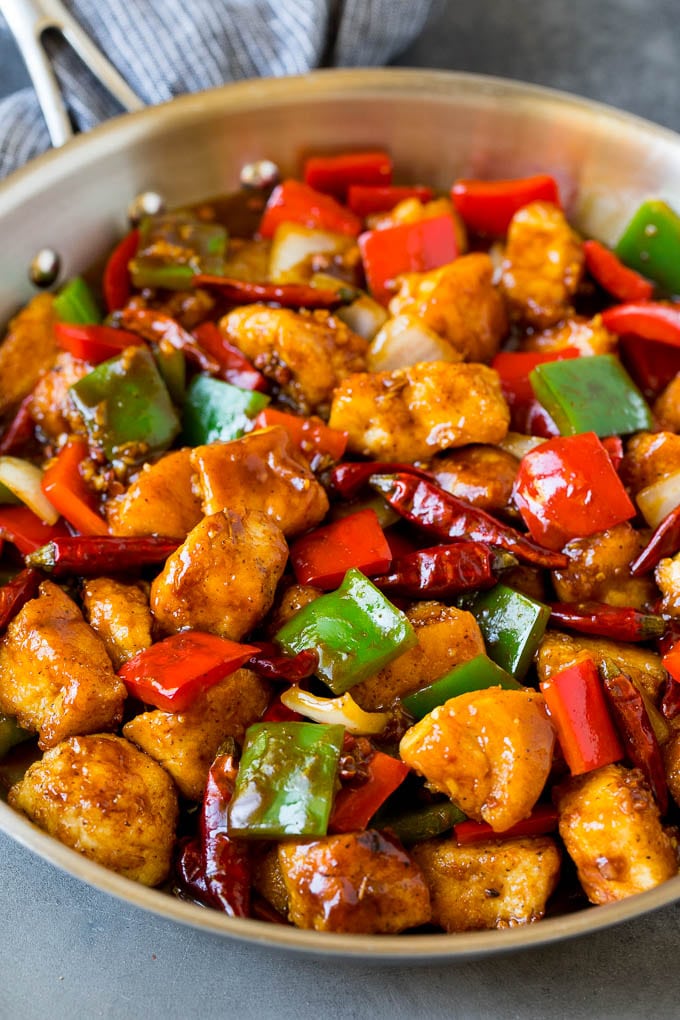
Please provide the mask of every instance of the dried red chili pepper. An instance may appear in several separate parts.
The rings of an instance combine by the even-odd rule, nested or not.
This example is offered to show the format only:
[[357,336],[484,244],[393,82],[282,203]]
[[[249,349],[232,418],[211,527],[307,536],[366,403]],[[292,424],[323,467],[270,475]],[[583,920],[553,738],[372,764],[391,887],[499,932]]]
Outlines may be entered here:
[[232,796],[238,769],[237,763],[231,754],[218,754],[209,771],[203,800],[201,818],[201,836],[203,869],[207,890],[213,905],[231,917],[247,917],[250,913],[251,865],[247,843],[243,840],[231,839],[228,834],[227,808]]
[[102,284],[107,309],[110,313],[121,308],[127,303],[132,289],[130,272],[128,266],[130,261],[136,254],[139,242],[139,231],[135,229],[126,235],[114,249],[105,267]]
[[182,897],[202,904],[206,906],[212,906],[212,900],[207,887],[204,870],[200,843],[197,838],[190,838],[180,843],[175,865],[175,872],[178,884],[178,890]]
[[680,713],[680,682],[671,676],[667,676],[661,688],[661,694],[660,709],[663,716],[670,721],[676,718]]
[[20,611],[22,607],[36,595],[41,578],[40,574],[36,569],[28,568],[23,570],[9,582],[0,588],[0,631],[4,630],[16,614]]
[[661,616],[643,612],[631,607],[619,607],[597,602],[584,602],[582,603],[555,603],[551,605],[551,623],[582,633],[600,635],[616,641],[633,642],[641,642],[660,637],[666,629],[666,624]]
[[650,572],[657,566],[661,559],[675,554],[680,548],[680,506],[678,506],[663,519],[654,532],[649,542],[645,548],[631,564],[630,569],[631,576],[638,577]]
[[551,569],[566,568],[570,560],[561,553],[548,550],[526,538],[514,529],[495,520],[492,516],[461,499],[450,494],[432,482],[412,474],[399,473],[391,475],[373,475],[370,483],[399,515],[428,532],[442,539],[467,539],[500,547],[516,556],[521,560]]
[[605,659],[599,668],[614,719],[629,759],[645,776],[658,802],[662,815],[666,813],[668,806],[668,792],[662,754],[647,713],[642,696],[628,676],[611,660]]
[[34,430],[34,423],[31,413],[31,407],[33,395],[29,394],[20,404],[14,418],[8,426],[0,439],[0,455],[6,455],[15,453],[28,443],[33,436]]
[[123,573],[135,570],[143,566],[159,564],[165,561],[181,544],[179,540],[165,537],[68,536],[55,538],[26,557],[27,566],[38,568],[49,573],[55,578],[71,574],[82,576],[96,576],[103,573]]
[[257,642],[260,650],[245,663],[245,668],[249,668],[267,679],[280,680],[290,683],[296,683],[314,674],[318,665],[318,652],[314,649],[306,649],[293,656],[282,655],[277,646],[268,642]]
[[177,350],[181,350],[185,356],[202,370],[213,375],[219,375],[221,366],[218,361],[202,348],[191,333],[185,329],[172,317],[152,309],[142,308],[124,308],[114,316],[121,327],[138,335],[149,342],[159,343],[164,341]]
[[459,847],[490,840],[501,840],[521,837],[547,834],[556,830],[558,826],[558,811],[552,804],[539,804],[534,809],[531,815],[505,831],[497,832],[488,823],[468,819],[453,825],[456,842]]
[[216,324],[211,322],[204,322],[195,328],[193,335],[203,350],[220,364],[219,378],[239,388],[266,392],[269,387],[267,379],[258,371],[238,348],[230,343],[222,333]]
[[276,284],[244,281],[232,278],[206,274],[196,274],[191,281],[194,287],[216,287],[220,292],[221,296],[231,303],[242,305],[252,303],[274,303],[285,308],[331,309],[346,303],[355,296],[351,289],[332,290],[313,287],[305,284]]
[[367,484],[373,474],[410,474],[421,479],[435,481],[432,474],[411,464],[398,462],[346,462],[336,465],[330,472],[329,480],[331,488],[345,499],[352,499]]
[[497,581],[496,572],[517,565],[516,557],[504,552],[496,552],[480,542],[461,541],[448,545],[437,546],[413,552],[392,561],[390,572],[370,579],[380,590],[404,596],[424,595],[442,597],[493,586]]

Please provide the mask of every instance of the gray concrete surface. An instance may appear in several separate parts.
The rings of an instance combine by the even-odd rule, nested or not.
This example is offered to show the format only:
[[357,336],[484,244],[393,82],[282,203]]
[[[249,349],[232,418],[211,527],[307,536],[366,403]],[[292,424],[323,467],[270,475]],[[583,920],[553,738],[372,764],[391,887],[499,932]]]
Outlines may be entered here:
[[[464,964],[413,968],[317,961],[218,939],[147,915],[76,882],[0,835],[0,1020],[76,1020],[103,1017],[117,1020],[202,1018],[333,1020],[438,1018],[544,1020],[600,1018],[674,1018],[680,1014],[680,977],[676,961],[680,940],[680,905],[608,931],[530,952]],[[442,15],[398,62],[407,65],[475,70],[551,85],[604,101],[680,130],[680,34],[673,0],[572,0],[568,5],[554,0],[448,0]],[[23,82],[23,73],[7,35],[0,30],[0,96]]]

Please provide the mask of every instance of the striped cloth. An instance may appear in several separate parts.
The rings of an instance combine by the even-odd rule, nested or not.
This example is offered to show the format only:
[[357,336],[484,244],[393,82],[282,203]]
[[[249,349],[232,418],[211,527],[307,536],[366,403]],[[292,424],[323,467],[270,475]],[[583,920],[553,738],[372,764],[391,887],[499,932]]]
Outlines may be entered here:
[[[363,66],[384,64],[399,53],[421,32],[430,13],[441,0],[190,0],[162,0],[65,0],[65,4],[134,90],[148,105],[163,102],[181,93],[202,90],[228,81],[260,76],[284,76],[304,73],[317,66]],[[0,102],[0,178],[49,147],[49,136],[33,91],[28,87]],[[76,128],[82,132],[120,111],[116,104],[91,77],[60,38],[47,43]],[[7,30],[0,18],[0,30]]]

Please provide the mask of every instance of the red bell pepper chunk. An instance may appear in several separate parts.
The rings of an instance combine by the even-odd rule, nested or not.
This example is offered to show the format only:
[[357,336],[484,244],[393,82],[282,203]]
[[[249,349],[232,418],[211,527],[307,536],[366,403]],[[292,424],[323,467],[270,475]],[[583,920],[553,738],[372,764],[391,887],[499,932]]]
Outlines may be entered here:
[[59,347],[76,357],[95,365],[118,355],[129,346],[143,346],[143,340],[135,334],[109,326],[92,324],[84,325],[57,321],[54,325],[55,338]]
[[344,455],[348,439],[348,432],[330,428],[320,419],[315,417],[307,418],[280,411],[273,408],[265,408],[255,417],[254,428],[260,429],[276,426],[284,427],[293,441],[312,462],[316,456],[328,457],[335,462]]
[[662,660],[662,664],[674,680],[680,682],[680,642],[676,642],[668,652],[664,656]]
[[135,229],[126,235],[114,249],[105,267],[103,278],[103,293],[108,312],[112,312],[122,308],[127,302],[132,291],[131,277],[128,267],[129,263],[136,253],[139,243],[139,231]]
[[450,191],[454,206],[465,223],[476,233],[500,236],[506,234],[511,221],[516,212],[529,203],[540,200],[560,205],[559,191],[555,179],[549,175],[536,175],[531,177],[490,181],[485,180],[463,179],[456,181]]
[[601,313],[602,321],[606,329],[619,335],[626,334],[633,334],[646,340],[659,341],[669,344],[680,346],[680,303],[674,304],[659,302],[636,301],[614,306]]
[[140,652],[122,666],[118,673],[130,695],[167,712],[181,712],[188,708],[199,695],[239,668],[258,650],[256,646],[241,644],[201,631],[185,631],[171,636]]
[[80,464],[89,457],[87,442],[80,439],[72,439],[62,449],[54,462],[44,473],[41,488],[54,507],[81,535],[106,535],[110,532],[107,525],[96,509],[96,497],[86,484],[80,472]]
[[560,435],[560,430],[546,409],[536,398],[527,404],[518,403],[511,407],[511,429],[519,433],[546,439],[550,439]]
[[623,302],[647,300],[652,297],[654,285],[637,272],[624,265],[614,252],[596,240],[584,241],[583,248],[587,270],[597,283],[618,300]]
[[355,213],[363,218],[372,214],[390,211],[398,204],[406,199],[415,198],[424,203],[432,200],[434,193],[432,188],[425,186],[371,186],[355,184],[349,187],[347,195],[347,205]]
[[625,366],[647,399],[655,399],[680,371],[680,345],[645,339],[631,334],[620,336],[619,353]]
[[362,224],[360,219],[330,196],[316,190],[301,182],[290,179],[285,181],[274,189],[265,208],[259,227],[259,233],[264,238],[272,237],[280,224],[288,222],[298,223],[304,226],[354,236],[359,234]]
[[264,722],[279,722],[300,721],[304,721],[304,716],[288,708],[281,702],[280,698],[276,698],[269,706],[260,719]]
[[624,456],[622,439],[618,436],[609,436],[600,439],[602,444],[610,458],[612,465],[617,472]]
[[34,423],[31,412],[33,397],[31,392],[21,403],[13,419],[3,434],[0,440],[0,455],[14,454],[30,441],[34,433]]
[[377,750],[367,763],[368,779],[356,787],[344,786],[336,795],[328,827],[330,832],[340,833],[364,830],[373,816],[386,800],[403,782],[410,770],[404,762]]
[[563,753],[572,775],[579,775],[618,761],[624,757],[624,752],[611,719],[597,667],[591,658],[584,656],[539,685],[554,724]]
[[514,501],[534,541],[555,550],[560,549],[572,538],[583,537],[605,530],[635,516],[636,510],[629,498],[605,448],[593,432],[551,439],[531,451],[522,459],[513,492]]
[[630,569],[631,576],[638,577],[650,572],[656,567],[662,558],[675,555],[680,549],[680,506],[678,506],[665,517],[655,530],[648,544],[631,564]]
[[36,596],[41,579],[41,573],[31,568],[26,568],[10,581],[0,588],[0,632],[4,631],[14,617],[28,601]]
[[14,544],[23,556],[29,555],[56,538],[70,534],[64,522],[60,520],[54,525],[46,524],[26,506],[1,506],[0,511],[0,537]]
[[391,158],[385,151],[378,150],[335,155],[310,157],[305,162],[303,172],[304,183],[321,192],[333,195],[344,201],[350,185],[362,185],[375,186],[391,184],[393,167]]
[[193,334],[200,347],[215,359],[220,365],[219,378],[242,389],[255,390],[263,392],[269,388],[266,378],[258,371],[238,348],[229,342],[214,322],[204,322],[194,329]]
[[298,583],[317,587],[323,590],[333,590],[340,585],[347,570],[355,568],[368,575],[384,573],[391,561],[391,551],[374,510],[366,509],[350,515],[322,528],[318,528],[296,540],[290,548],[290,558]]
[[567,347],[563,349],[546,352],[502,352],[496,355],[491,364],[492,368],[497,371],[500,377],[503,394],[511,409],[518,404],[528,405],[534,402],[535,396],[529,378],[530,372],[539,365],[551,362],[579,357],[580,353],[577,348]]
[[540,835],[547,834],[556,830],[558,823],[558,811],[552,804],[542,804],[535,807],[530,817],[501,832],[495,831],[488,823],[472,820],[468,820],[454,824],[453,828],[458,847],[496,839],[509,839],[517,837]]
[[363,233],[359,238],[359,246],[370,291],[376,299],[386,304],[389,300],[396,277],[407,272],[426,272],[452,262],[458,254],[458,245],[453,219],[448,214],[415,222]]

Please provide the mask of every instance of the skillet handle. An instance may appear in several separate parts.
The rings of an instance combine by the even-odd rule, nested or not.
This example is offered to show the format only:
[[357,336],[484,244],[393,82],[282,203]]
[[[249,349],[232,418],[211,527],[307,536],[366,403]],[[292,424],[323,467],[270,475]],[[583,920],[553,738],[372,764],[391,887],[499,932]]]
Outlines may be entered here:
[[49,30],[59,32],[96,78],[127,111],[141,110],[145,104],[128,85],[116,69],[93,43],[59,0],[0,0],[0,8],[13,34],[26,65],[45,119],[53,146],[60,147],[72,137],[74,132],[58,82],[42,42],[43,34]]

